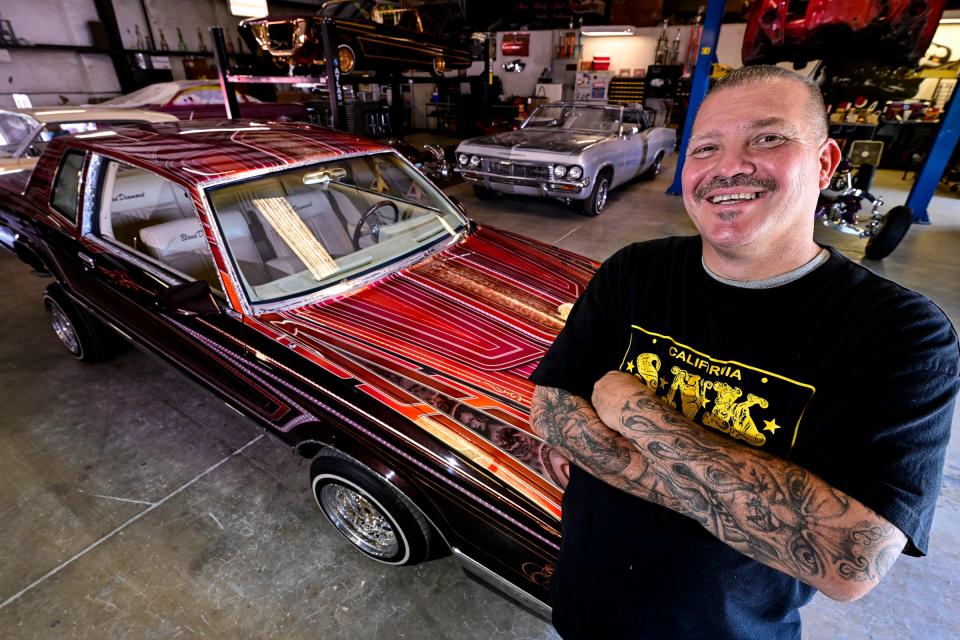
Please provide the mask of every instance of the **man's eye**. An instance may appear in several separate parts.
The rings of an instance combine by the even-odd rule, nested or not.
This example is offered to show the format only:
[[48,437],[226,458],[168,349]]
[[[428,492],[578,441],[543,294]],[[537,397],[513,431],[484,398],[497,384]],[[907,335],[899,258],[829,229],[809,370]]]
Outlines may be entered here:
[[763,146],[773,146],[781,143],[786,139],[782,136],[777,134],[766,134],[759,136],[756,140],[757,143]]
[[693,149],[690,153],[691,156],[700,157],[707,155],[716,150],[716,145],[703,145]]

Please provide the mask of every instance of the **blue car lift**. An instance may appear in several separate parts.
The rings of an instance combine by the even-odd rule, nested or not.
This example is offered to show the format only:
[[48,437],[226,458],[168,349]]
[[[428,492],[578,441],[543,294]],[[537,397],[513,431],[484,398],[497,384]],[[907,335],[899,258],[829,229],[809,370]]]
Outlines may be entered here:
[[915,223],[930,224],[927,209],[960,137],[960,101],[955,90],[944,115],[939,130],[922,168],[917,174],[915,182],[905,203],[911,209]]
[[682,195],[682,187],[681,176],[690,134],[696,114],[707,93],[713,64],[717,62],[716,49],[725,6],[724,0],[708,0],[701,39],[691,82],[691,93],[686,115],[682,138],[678,154],[678,159],[673,182],[667,190],[668,195]]

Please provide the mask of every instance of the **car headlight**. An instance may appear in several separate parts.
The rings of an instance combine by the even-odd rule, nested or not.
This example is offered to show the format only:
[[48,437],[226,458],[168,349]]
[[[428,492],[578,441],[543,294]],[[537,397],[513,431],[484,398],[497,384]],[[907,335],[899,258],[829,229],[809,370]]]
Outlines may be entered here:
[[469,158],[469,164],[470,166],[475,167],[479,166],[481,162],[481,158],[476,155],[474,155]]
[[567,172],[567,168],[562,165],[555,165],[553,169],[553,173],[555,177],[559,179],[564,177]]
[[466,165],[468,162],[469,158],[466,154],[462,153],[457,155],[457,160],[458,158],[458,163],[462,165]]
[[567,172],[567,176],[571,179],[578,179],[582,177],[583,171],[582,167],[578,166],[570,166]]

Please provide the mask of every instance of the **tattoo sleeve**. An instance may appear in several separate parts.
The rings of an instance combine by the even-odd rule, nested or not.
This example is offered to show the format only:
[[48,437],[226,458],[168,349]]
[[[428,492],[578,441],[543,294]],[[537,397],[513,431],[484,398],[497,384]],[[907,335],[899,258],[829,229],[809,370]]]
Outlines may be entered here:
[[[558,389],[537,387],[531,419],[535,432],[567,455],[571,461],[611,485],[694,519],[722,542],[756,560],[799,579],[837,600],[854,600],[869,591],[893,564],[907,540],[903,533],[879,515],[801,467],[708,432],[664,405],[629,376],[614,372],[598,383],[592,406],[587,400]],[[608,394],[602,389],[607,377],[616,380]]]

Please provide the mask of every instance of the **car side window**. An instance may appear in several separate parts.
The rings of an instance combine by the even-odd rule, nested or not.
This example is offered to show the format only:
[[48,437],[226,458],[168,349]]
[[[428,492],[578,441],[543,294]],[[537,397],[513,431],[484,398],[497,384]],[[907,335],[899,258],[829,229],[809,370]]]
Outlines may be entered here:
[[139,168],[116,161],[108,161],[104,168],[96,230],[100,235],[163,264],[188,279],[207,281],[214,289],[219,290],[220,284],[206,237],[192,199],[187,191],[176,183]]
[[77,213],[83,165],[86,153],[78,151],[68,151],[61,161],[54,184],[51,200],[51,206],[75,224],[77,220]]
[[623,116],[623,124],[625,128],[636,126],[641,132],[644,128],[641,118],[640,112],[635,110],[625,110]]

